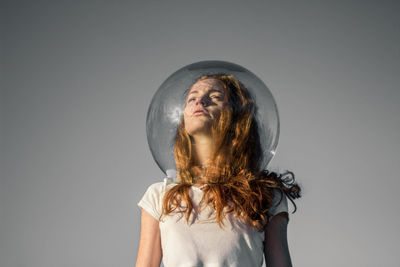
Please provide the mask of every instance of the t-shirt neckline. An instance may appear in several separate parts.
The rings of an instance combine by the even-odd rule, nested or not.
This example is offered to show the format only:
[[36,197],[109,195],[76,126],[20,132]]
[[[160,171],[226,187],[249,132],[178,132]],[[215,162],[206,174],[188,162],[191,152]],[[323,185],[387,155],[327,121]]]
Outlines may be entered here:
[[[200,188],[196,186],[192,185],[191,188],[197,191],[202,192],[204,191]],[[179,184],[177,182],[173,181],[170,183],[176,184],[174,185]]]

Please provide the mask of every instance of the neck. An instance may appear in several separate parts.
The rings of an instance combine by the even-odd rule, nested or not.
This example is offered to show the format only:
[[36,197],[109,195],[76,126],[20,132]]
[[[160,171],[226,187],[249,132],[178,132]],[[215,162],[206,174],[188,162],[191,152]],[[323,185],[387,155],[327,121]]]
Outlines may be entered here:
[[214,144],[213,139],[209,136],[193,136],[193,141],[192,147],[194,151],[195,159],[196,164],[197,164],[201,167],[206,167],[210,158],[211,151]]

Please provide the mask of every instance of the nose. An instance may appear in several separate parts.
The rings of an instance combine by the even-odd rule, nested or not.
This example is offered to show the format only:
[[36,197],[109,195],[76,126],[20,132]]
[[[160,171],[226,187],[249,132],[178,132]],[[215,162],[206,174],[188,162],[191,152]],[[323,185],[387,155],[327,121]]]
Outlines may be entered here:
[[204,96],[198,97],[196,98],[195,103],[196,105],[200,104],[204,106],[208,105],[207,104],[207,97],[205,94]]

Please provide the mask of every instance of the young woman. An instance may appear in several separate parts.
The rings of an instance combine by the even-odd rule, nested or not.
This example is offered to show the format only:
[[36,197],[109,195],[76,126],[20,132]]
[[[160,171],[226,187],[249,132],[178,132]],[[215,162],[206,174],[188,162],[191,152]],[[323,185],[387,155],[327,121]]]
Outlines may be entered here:
[[281,175],[260,169],[262,151],[255,115],[255,105],[247,89],[231,75],[221,75],[204,76],[195,82],[187,92],[183,116],[178,126],[174,151],[177,173],[176,180],[168,179],[150,186],[138,204],[142,208],[141,223],[141,235],[136,266],[159,266],[162,258],[165,267],[192,266],[262,266],[263,256],[268,267],[283,266],[292,266],[287,241],[288,209],[286,195],[290,200],[300,197],[300,187],[296,184],[285,183],[284,176],[293,178],[291,171]]

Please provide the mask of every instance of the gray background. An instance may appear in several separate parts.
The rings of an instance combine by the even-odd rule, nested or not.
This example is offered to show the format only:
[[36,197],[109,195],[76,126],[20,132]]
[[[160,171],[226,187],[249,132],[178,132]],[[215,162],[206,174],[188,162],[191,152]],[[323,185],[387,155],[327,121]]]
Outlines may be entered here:
[[162,180],[163,175],[154,162],[148,148],[145,130],[145,119],[148,106],[159,85],[179,67],[201,60],[226,60],[242,65],[255,73],[269,86],[278,104],[281,122],[281,133],[277,153],[270,166],[273,171],[293,170],[298,182],[304,187],[303,198],[298,201],[298,212],[290,215],[288,236],[292,260],[295,266],[399,266],[399,202],[400,97],[399,82],[399,5],[397,1],[246,1],[162,1],[7,1],[1,3],[1,109],[0,266],[134,266],[139,240],[139,209],[136,205],[149,184]]

